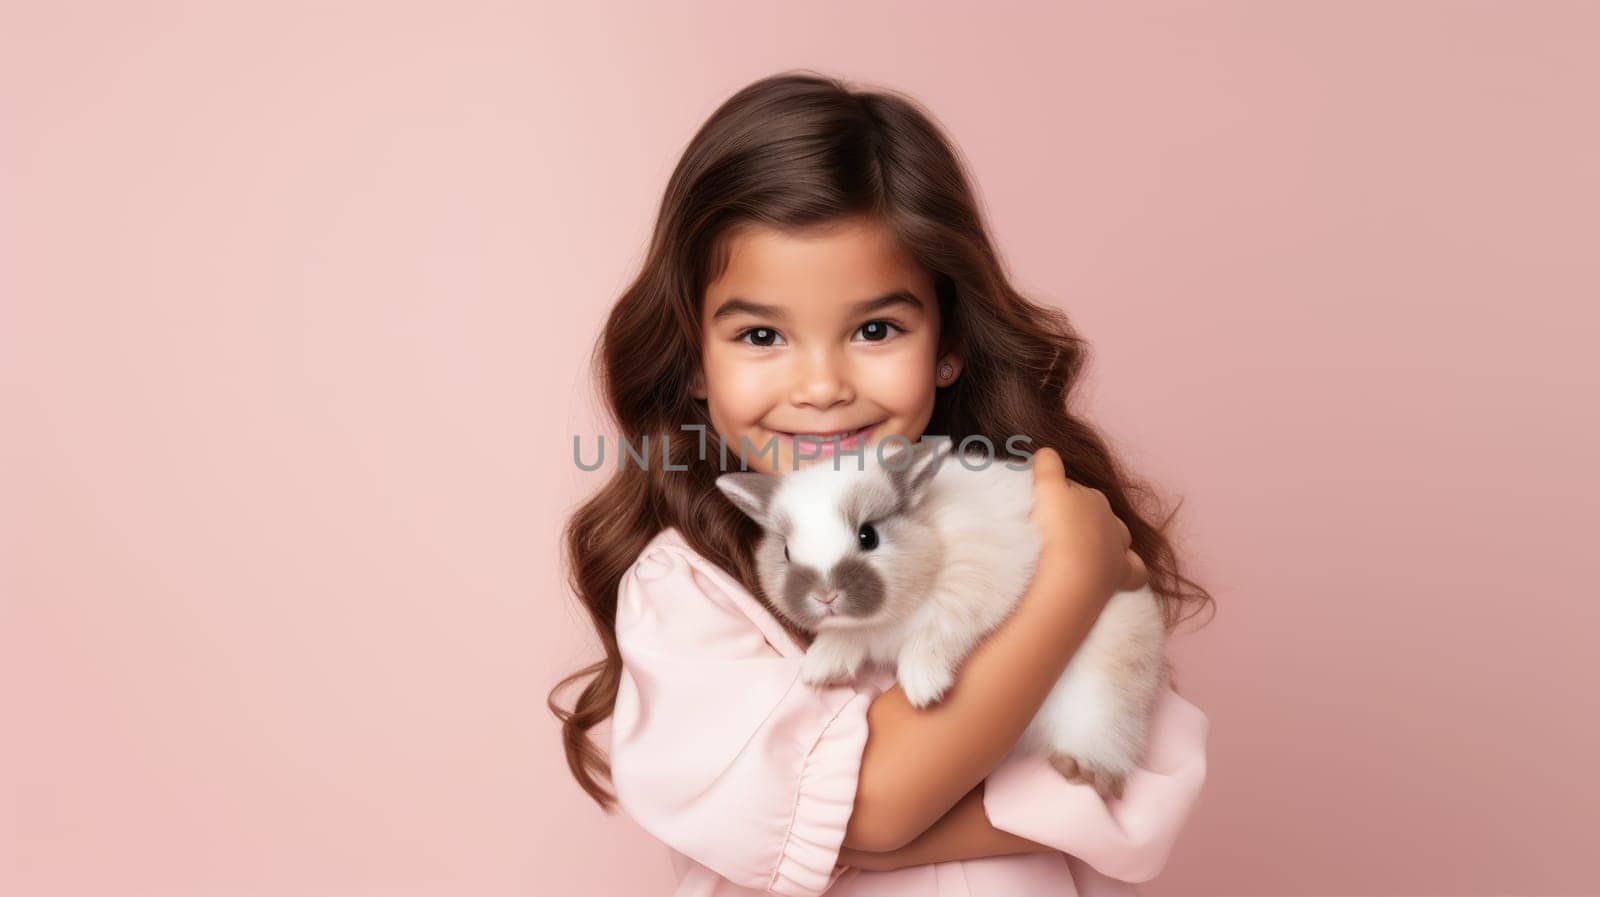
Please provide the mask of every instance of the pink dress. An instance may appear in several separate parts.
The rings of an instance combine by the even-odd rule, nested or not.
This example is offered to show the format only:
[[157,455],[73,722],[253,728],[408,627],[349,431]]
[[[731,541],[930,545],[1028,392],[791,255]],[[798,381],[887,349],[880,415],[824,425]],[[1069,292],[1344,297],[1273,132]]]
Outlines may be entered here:
[[624,666],[612,720],[611,767],[620,808],[669,849],[677,881],[674,897],[725,897],[766,894],[806,897],[827,892],[838,897],[913,895],[1120,897],[1160,872],[1201,791],[1206,771],[1207,716],[1175,692],[1168,690],[1159,704],[1145,763],[1130,776],[1122,799],[1104,802],[1090,786],[1068,781],[1041,757],[1009,754],[987,778],[983,805],[992,825],[1058,850],[913,866],[880,873],[836,864],[854,798],[872,699],[895,682],[891,669],[867,672],[854,683],[818,689],[798,681],[804,649],[748,590],[689,546],[675,527],[657,533],[620,582],[615,631]]

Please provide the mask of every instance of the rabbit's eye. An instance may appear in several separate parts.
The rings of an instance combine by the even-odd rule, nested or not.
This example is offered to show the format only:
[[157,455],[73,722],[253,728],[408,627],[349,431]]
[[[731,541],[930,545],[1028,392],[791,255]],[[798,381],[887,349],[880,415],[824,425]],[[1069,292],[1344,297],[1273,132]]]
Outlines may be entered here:
[[858,532],[858,541],[862,550],[871,550],[877,547],[879,543],[878,535],[876,529],[869,523],[867,524],[862,524]]
[[786,561],[790,560],[789,551],[785,543],[784,550],[784,556]]

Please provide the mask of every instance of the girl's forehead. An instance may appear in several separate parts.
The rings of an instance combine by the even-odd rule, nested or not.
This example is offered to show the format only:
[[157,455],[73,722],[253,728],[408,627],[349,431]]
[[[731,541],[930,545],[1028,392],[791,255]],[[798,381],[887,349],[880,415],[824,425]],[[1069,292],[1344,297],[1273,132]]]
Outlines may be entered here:
[[733,301],[736,309],[751,305],[764,307],[766,315],[777,318],[850,313],[859,301],[902,290],[916,299],[926,314],[934,294],[933,278],[885,231],[874,225],[853,225],[822,231],[785,232],[767,228],[753,229],[730,239],[726,268],[708,285],[703,312],[711,325],[726,317],[722,307]]
[[877,222],[864,219],[854,219],[837,225],[796,230],[784,230],[762,226],[751,226],[733,232],[726,240],[727,266],[722,275],[760,273],[775,269],[789,271],[799,268],[818,269],[820,273],[847,271],[891,270],[911,267],[916,264],[892,232]]

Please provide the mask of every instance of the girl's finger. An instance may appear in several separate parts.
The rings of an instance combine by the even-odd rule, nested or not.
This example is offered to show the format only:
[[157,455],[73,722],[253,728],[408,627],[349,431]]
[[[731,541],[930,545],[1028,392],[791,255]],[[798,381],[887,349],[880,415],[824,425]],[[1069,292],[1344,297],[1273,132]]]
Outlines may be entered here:
[[1148,570],[1142,559],[1136,552],[1128,551],[1129,575],[1122,590],[1127,591],[1133,591],[1142,588],[1148,584]]
[[1035,479],[1065,477],[1065,472],[1059,455],[1053,448],[1044,447],[1034,453],[1032,460],[1035,470]]

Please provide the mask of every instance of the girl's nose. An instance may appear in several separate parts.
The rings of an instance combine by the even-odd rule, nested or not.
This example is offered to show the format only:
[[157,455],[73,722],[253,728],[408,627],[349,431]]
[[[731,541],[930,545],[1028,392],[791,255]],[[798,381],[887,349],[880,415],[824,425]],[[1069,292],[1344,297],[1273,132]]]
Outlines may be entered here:
[[848,378],[840,369],[840,362],[830,355],[810,358],[801,372],[792,397],[792,402],[797,405],[809,405],[823,411],[837,404],[848,403],[855,398]]

